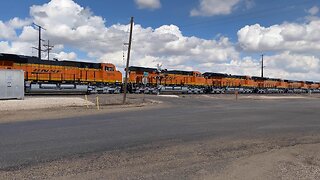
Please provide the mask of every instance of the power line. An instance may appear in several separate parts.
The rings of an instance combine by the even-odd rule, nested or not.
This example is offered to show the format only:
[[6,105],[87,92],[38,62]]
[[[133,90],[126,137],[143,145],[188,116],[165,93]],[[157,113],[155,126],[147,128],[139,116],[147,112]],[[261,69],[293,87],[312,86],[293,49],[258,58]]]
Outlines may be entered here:
[[50,52],[53,48],[55,46],[51,45],[50,46],[50,42],[48,39],[47,44],[42,45],[47,48],[46,49],[42,51],[47,51],[47,58],[49,62],[50,59],[49,58]]

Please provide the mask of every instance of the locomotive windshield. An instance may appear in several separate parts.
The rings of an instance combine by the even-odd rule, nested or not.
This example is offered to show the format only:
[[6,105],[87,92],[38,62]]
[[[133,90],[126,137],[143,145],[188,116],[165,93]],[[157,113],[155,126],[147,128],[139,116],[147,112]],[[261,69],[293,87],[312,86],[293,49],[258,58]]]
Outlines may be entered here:
[[105,71],[114,71],[114,68],[112,67],[105,67]]

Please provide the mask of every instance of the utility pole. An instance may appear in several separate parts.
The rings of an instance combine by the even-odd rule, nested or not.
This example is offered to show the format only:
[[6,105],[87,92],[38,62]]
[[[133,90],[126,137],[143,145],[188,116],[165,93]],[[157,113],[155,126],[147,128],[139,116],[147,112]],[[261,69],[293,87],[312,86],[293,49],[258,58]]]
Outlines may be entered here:
[[262,53],[261,58],[262,56],[261,63],[261,76],[263,79],[264,75],[264,58],[263,60],[264,55]]
[[41,51],[42,53],[41,46],[41,40],[42,42],[41,36],[41,32],[42,28],[43,30],[47,30],[45,29],[41,26],[34,23],[32,24],[35,25],[38,29],[39,34],[38,41],[38,48],[34,48],[36,47],[33,48],[38,50],[38,57],[41,61]]
[[128,47],[127,60],[125,72],[125,81],[124,85],[123,89],[124,87],[123,103],[124,105],[126,101],[127,88],[128,74],[128,72],[130,55],[131,47],[132,38],[133,24],[133,19],[135,18],[131,17],[130,25],[130,29],[129,42]]
[[49,44],[44,44],[43,46],[47,48],[43,51],[47,51],[47,56],[48,62],[50,60],[49,57],[50,52],[54,46],[52,45],[50,45],[50,41],[48,39],[47,43]]

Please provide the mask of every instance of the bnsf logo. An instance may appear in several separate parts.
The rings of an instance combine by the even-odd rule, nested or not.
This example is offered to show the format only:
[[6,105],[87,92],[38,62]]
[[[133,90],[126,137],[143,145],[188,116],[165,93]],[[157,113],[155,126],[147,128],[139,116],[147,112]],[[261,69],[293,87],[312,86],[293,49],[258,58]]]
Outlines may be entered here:
[[60,70],[43,69],[35,69],[31,72],[34,73],[59,73],[62,71]]

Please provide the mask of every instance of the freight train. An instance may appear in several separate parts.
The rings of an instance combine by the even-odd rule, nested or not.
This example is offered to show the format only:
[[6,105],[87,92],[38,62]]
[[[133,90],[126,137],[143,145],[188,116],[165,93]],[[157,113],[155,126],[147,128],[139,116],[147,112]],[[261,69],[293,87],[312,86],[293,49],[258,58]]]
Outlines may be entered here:
[[[216,73],[209,72],[201,73],[197,71],[160,70],[154,68],[136,67],[131,66],[129,69],[129,91],[137,93],[153,93],[158,91],[172,93],[198,94],[207,93],[233,93],[235,92],[242,93],[303,93],[311,92],[320,93],[320,82],[302,81],[296,81],[262,77],[256,77]],[[144,86],[143,79],[149,83]]]
[[[128,91],[132,93],[176,93],[194,94],[211,93],[231,93],[235,92],[244,93],[295,93],[320,92],[320,83],[308,81],[296,81],[262,77],[256,77],[208,72],[202,73],[197,71],[163,70],[156,68],[140,67],[132,66],[128,68]],[[25,92],[28,94],[50,94],[70,93],[74,94],[95,93],[121,93],[123,84],[122,73],[116,69],[115,65],[108,63],[99,63],[72,61],[41,60],[36,57],[12,54],[8,54],[0,53],[0,69],[20,69],[24,71],[25,83]]]

